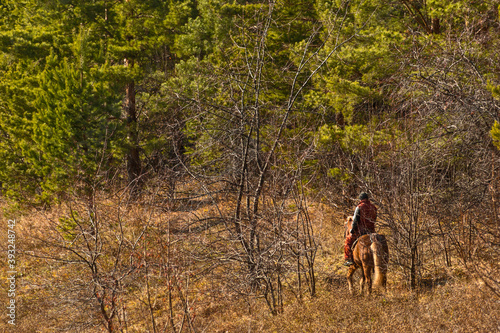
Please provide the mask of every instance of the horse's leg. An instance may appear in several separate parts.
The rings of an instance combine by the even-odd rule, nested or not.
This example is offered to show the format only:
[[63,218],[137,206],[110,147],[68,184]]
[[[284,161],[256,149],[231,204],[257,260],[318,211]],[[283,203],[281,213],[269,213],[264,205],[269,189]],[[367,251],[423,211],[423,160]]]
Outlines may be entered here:
[[372,271],[373,267],[365,265],[363,267],[364,275],[365,277],[368,290],[368,295],[371,295],[372,289]]
[[364,293],[364,288],[366,280],[365,267],[364,265],[361,270],[360,288],[360,295],[363,295]]
[[352,295],[353,294],[353,290],[352,283],[353,275],[356,270],[356,266],[355,265],[351,265],[349,268],[347,276],[349,291]]

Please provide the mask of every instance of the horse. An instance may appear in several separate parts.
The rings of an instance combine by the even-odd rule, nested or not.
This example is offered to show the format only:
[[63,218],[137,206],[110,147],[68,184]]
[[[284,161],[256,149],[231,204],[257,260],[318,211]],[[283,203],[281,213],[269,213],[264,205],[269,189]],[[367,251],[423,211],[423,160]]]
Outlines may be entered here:
[[[349,290],[352,295],[353,291],[352,283],[353,275],[358,268],[361,268],[362,276],[360,282],[361,294],[364,293],[365,282],[368,289],[368,294],[370,295],[372,291],[372,272],[375,271],[374,284],[376,286],[380,286],[386,289],[387,275],[387,270],[389,258],[389,252],[387,242],[385,236],[375,233],[370,234],[366,234],[359,237],[353,246],[353,258],[354,264],[350,266],[347,275]],[[345,236],[348,236],[352,227],[353,217],[349,216],[345,222]]]

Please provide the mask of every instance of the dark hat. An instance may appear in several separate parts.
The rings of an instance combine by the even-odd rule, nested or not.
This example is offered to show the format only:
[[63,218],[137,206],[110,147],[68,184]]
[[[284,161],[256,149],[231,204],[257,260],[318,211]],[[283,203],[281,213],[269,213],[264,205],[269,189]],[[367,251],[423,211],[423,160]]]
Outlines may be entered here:
[[361,200],[368,199],[369,197],[369,195],[367,193],[363,192],[359,195],[359,199]]

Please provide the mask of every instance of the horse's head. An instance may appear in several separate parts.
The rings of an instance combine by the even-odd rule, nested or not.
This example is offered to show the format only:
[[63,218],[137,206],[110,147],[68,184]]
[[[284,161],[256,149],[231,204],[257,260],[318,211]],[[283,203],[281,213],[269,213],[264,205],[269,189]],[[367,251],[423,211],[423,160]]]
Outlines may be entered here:
[[345,221],[344,225],[345,227],[344,238],[348,235],[350,230],[351,230],[353,221],[353,216],[345,216]]

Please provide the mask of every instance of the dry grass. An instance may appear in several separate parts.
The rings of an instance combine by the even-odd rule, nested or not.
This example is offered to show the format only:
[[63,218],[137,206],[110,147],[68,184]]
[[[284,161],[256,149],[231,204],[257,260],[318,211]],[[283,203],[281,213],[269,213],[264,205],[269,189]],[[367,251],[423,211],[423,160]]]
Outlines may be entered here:
[[473,285],[461,284],[452,284],[426,292],[418,297],[395,288],[391,289],[384,295],[375,296],[370,298],[349,296],[344,288],[334,288],[325,291],[318,297],[302,303],[297,303],[289,307],[283,315],[268,324],[268,331],[287,332],[425,332],[494,332],[499,330],[498,314],[500,309],[500,304],[496,301],[478,291]]
[[[485,289],[462,274],[455,274],[449,270],[440,271],[439,284],[430,285],[416,292],[409,292],[404,286],[397,267],[390,267],[388,292],[375,294],[370,297],[352,296],[348,293],[345,275],[346,270],[342,265],[342,217],[324,205],[319,204],[311,206],[311,217],[314,222],[319,248],[316,264],[318,290],[315,298],[305,295],[301,298],[287,293],[285,300],[284,312],[276,316],[270,315],[263,299],[239,298],[229,293],[224,280],[211,280],[207,277],[192,276],[190,288],[185,295],[190,302],[194,328],[198,332],[500,332],[500,300],[489,295]],[[38,240],[56,231],[50,222],[65,214],[65,208],[61,207],[48,212],[34,212],[18,217],[17,246],[24,254],[18,253],[17,325],[15,330],[10,330],[2,314],[1,331],[10,332],[103,332],[98,305],[89,290],[90,275],[84,266],[49,260],[31,255],[39,251],[57,251]],[[130,235],[135,234],[146,222],[150,222],[152,232],[147,238],[152,248],[160,238],[166,237],[164,232],[167,222],[182,225],[188,223],[191,215],[213,214],[213,208],[207,203],[192,208],[173,212],[147,211],[139,207],[121,210],[122,218]],[[128,323],[126,332],[152,332],[149,309],[146,305],[146,281],[140,270],[121,295],[121,302],[127,309]],[[169,331],[168,316],[167,282],[165,278],[150,276],[150,286],[153,290],[154,305],[153,309],[159,332]],[[8,300],[5,290],[6,266],[2,265],[0,269],[3,290],[0,294],[0,304],[6,304]],[[188,247],[194,244],[185,236],[179,237],[176,244]],[[174,302],[176,320],[181,320],[180,302],[178,297]],[[118,208],[107,202],[106,212],[111,215],[118,212]],[[6,237],[3,232],[0,237],[1,249],[5,249]],[[0,260],[5,263],[5,251],[1,252]],[[2,223],[7,221],[7,216],[1,216]],[[187,323],[182,329],[189,331]],[[204,242],[199,238],[191,241]],[[162,249],[155,249],[161,254]]]
[[418,296],[396,286],[391,286],[385,294],[378,294],[371,297],[351,296],[347,291],[345,278],[338,276],[334,283],[324,281],[317,296],[312,298],[307,297],[301,301],[293,299],[285,308],[284,313],[272,317],[258,301],[244,302],[234,302],[223,304],[199,322],[200,328],[207,332],[498,332],[500,328],[499,314],[500,310],[500,302],[478,289],[476,284],[470,284],[462,282],[449,284],[425,291]]

